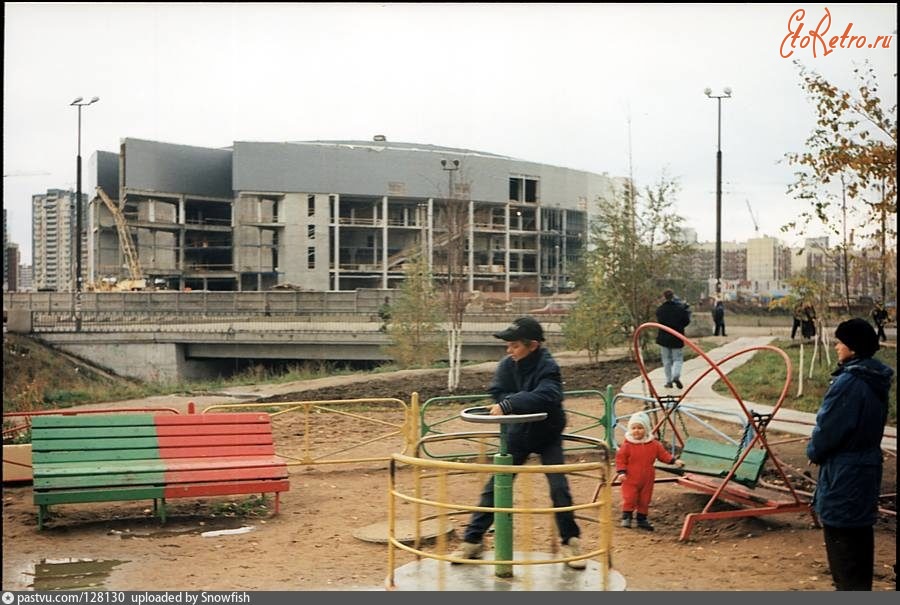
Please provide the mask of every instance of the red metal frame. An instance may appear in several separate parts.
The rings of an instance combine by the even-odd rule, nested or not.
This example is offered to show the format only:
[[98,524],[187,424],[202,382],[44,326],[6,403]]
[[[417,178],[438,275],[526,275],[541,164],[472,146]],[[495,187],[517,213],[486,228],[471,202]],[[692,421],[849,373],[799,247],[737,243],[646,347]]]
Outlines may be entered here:
[[[780,408],[789,390],[792,374],[792,365],[790,359],[784,351],[776,347],[767,345],[749,347],[731,354],[716,362],[694,343],[682,334],[660,323],[648,322],[638,327],[633,336],[633,345],[640,372],[652,396],[656,401],[663,415],[653,428],[653,433],[657,435],[661,425],[666,422],[671,428],[679,446],[683,447],[684,441],[674,420],[673,413],[694,387],[710,373],[715,372],[728,388],[746,417],[748,423],[753,426],[755,435],[734,464],[724,479],[714,479],[688,474],[678,478],[678,484],[713,495],[701,512],[686,515],[680,538],[681,541],[687,540],[696,521],[703,519],[717,519],[767,515],[791,512],[808,513],[817,521],[809,503],[802,500],[778,459],[773,453],[765,435],[765,425],[772,421]],[[668,333],[678,338],[709,364],[709,368],[686,387],[674,405],[668,408],[662,404],[662,399],[650,379],[640,351],[640,335],[646,329],[657,329]],[[764,350],[775,352],[781,356],[786,365],[786,376],[782,390],[766,421],[758,422],[744,402],[720,365],[741,355]],[[756,445],[766,450],[768,459],[772,462],[792,498],[787,501],[776,501],[754,495],[752,491],[733,482],[734,474]],[[719,500],[746,507],[742,510],[710,512],[712,505]]]

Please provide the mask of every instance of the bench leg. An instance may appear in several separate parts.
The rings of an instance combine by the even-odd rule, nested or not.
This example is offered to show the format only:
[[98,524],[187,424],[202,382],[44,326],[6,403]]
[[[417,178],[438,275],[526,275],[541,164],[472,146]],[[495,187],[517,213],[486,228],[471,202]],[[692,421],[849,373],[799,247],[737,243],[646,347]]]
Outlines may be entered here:
[[276,492],[275,495],[275,515],[279,514],[280,506],[280,492]]
[[162,524],[165,524],[166,520],[166,503],[164,498],[160,499],[159,513],[160,519]]

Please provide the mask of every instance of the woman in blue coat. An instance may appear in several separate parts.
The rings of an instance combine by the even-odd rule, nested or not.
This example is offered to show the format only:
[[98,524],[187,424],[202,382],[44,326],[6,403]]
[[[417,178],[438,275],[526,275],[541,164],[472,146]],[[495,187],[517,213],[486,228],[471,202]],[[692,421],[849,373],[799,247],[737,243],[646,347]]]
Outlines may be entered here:
[[820,466],[819,476],[813,499],[813,506],[823,526],[828,560],[836,590],[871,590],[874,564],[874,525],[877,519],[878,500],[883,468],[881,441],[887,417],[889,390],[894,370],[872,357],[879,348],[877,335],[869,322],[855,317],[839,324],[835,332],[838,366],[818,412],[807,450],[808,460]]

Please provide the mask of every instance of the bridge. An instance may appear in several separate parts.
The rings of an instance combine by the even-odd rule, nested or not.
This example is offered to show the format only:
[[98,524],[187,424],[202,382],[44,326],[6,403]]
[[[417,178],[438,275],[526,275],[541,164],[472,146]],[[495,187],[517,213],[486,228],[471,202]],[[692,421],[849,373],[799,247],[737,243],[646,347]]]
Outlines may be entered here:
[[[360,291],[350,292],[157,292],[12,294],[4,298],[10,331],[28,333],[55,347],[120,374],[144,380],[175,381],[213,377],[234,366],[235,360],[327,361],[390,361],[386,348],[391,343],[376,312],[390,291]],[[497,360],[503,353],[502,343],[491,335],[540,301],[529,299],[512,304],[509,311],[487,313],[481,308],[467,314],[463,327],[463,359],[467,361]],[[543,322],[551,348],[562,341],[561,324],[556,319]]]

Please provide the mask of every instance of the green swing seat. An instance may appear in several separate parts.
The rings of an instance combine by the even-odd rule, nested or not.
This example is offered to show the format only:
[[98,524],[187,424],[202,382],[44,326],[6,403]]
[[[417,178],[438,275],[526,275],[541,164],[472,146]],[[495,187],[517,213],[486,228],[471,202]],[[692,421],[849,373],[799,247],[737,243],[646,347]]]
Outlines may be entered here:
[[[685,442],[680,458],[684,463],[684,467],[677,469],[666,464],[660,467],[666,470],[675,470],[680,473],[692,473],[724,478],[729,473],[743,451],[737,446],[725,443],[720,443],[696,437],[689,437]],[[767,455],[767,450],[754,448],[747,456],[736,471],[732,479],[737,482],[750,488],[754,488],[760,477]]]

